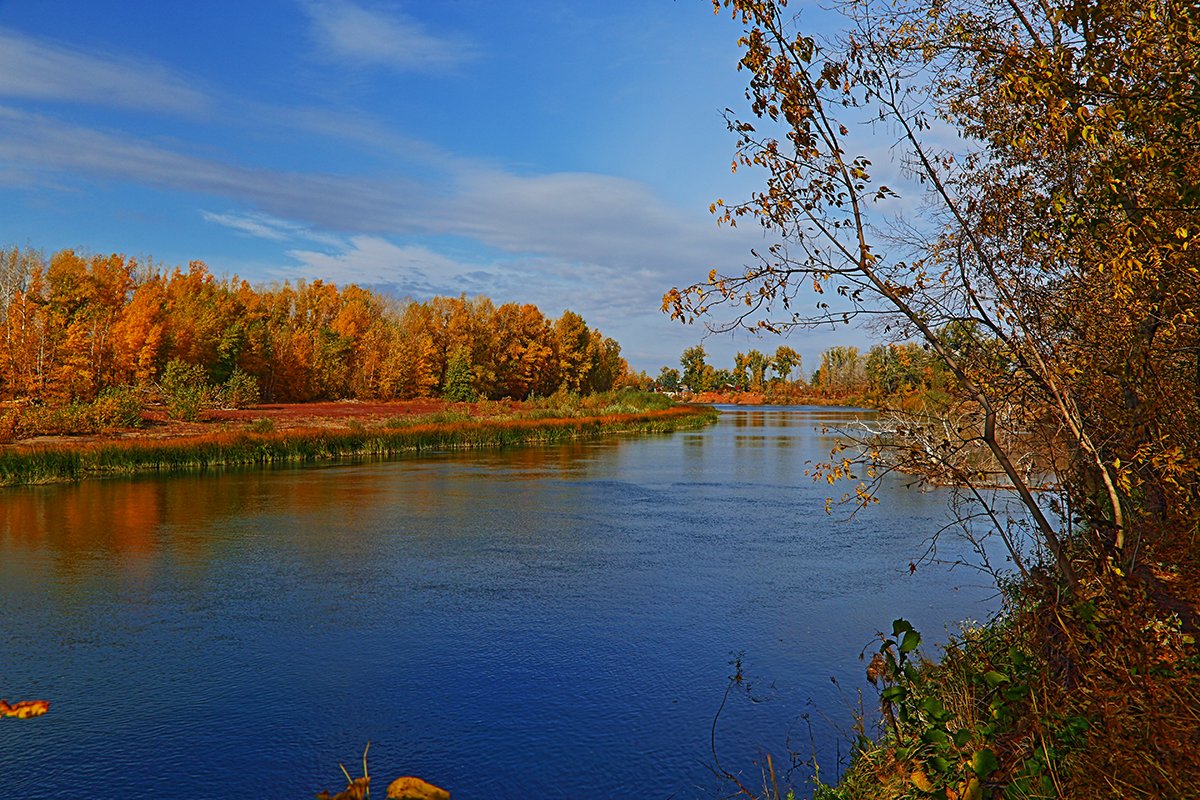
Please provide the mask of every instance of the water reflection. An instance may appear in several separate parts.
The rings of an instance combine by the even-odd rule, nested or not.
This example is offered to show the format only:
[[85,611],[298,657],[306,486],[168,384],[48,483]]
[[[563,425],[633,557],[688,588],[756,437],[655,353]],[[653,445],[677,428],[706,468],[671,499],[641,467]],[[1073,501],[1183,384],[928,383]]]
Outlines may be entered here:
[[[71,797],[100,785],[113,797],[161,797],[161,786],[140,776],[169,777],[172,796],[303,796],[336,783],[336,762],[352,760],[370,738],[374,773],[415,771],[451,788],[458,799],[540,796],[714,796],[706,764],[709,731],[734,652],[745,651],[754,674],[773,686],[774,703],[730,707],[718,735],[726,762],[749,766],[762,748],[779,754],[810,699],[833,717],[841,706],[828,676],[861,686],[857,651],[901,610],[934,639],[947,620],[986,614],[988,593],[934,570],[908,576],[906,565],[942,519],[942,498],[889,488],[885,512],[870,511],[854,524],[839,524],[823,514],[825,491],[804,474],[807,462],[828,456],[824,424],[856,418],[841,410],[729,409],[715,428],[676,435],[282,470],[251,470],[10,490],[0,504],[0,603],[12,631],[30,631],[0,664],[5,693],[49,696],[57,705],[35,726],[0,726],[6,785],[16,796]],[[820,724],[821,748],[831,748],[828,725]]]

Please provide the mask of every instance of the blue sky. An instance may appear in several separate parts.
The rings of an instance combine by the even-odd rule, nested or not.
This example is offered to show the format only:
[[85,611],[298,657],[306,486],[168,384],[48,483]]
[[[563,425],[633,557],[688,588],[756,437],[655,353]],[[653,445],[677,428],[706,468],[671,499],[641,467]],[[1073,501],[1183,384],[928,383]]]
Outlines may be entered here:
[[[256,283],[313,278],[364,284],[420,299],[436,294],[486,294],[497,302],[534,302],[552,317],[569,307],[619,341],[632,366],[655,373],[703,335],[703,328],[672,322],[658,311],[663,291],[742,264],[759,234],[718,228],[707,208],[716,197],[741,198],[754,186],[754,176],[729,174],[733,145],[720,112],[742,100],[736,41],[740,27],[704,0],[640,0],[627,2],[448,0],[384,3],[365,0],[210,0],[202,4],[151,0],[0,0],[0,243],[149,257],[167,268],[200,258],[218,275],[239,275]],[[797,332],[785,342],[803,353],[807,372],[831,343],[865,344],[861,332]],[[716,366],[726,366],[737,349],[773,350],[783,340],[718,337],[704,341]]]

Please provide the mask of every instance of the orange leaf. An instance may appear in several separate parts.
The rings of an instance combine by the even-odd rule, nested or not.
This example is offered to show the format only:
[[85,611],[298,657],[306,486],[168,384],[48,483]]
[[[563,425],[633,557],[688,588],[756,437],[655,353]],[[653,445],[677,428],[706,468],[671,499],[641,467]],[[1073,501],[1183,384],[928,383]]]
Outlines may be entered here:
[[0,699],[0,716],[11,717],[22,719],[39,716],[49,712],[49,702],[44,700],[21,701],[11,705],[5,700]]

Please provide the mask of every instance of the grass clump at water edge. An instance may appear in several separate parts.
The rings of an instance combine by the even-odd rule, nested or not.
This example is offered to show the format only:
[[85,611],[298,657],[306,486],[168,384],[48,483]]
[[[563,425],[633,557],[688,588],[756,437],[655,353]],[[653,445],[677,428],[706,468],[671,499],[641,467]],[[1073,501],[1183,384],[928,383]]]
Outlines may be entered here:
[[505,416],[477,417],[453,411],[413,418],[400,427],[389,424],[373,428],[357,424],[338,429],[297,429],[278,431],[258,422],[246,431],[212,433],[168,441],[132,440],[0,450],[0,485],[20,485],[78,480],[94,476],[201,469],[211,467],[306,462],[365,456],[389,456],[401,453],[545,443],[594,438],[619,433],[662,433],[709,424],[718,416],[711,408],[674,405],[633,412],[547,417],[534,417],[541,409]]

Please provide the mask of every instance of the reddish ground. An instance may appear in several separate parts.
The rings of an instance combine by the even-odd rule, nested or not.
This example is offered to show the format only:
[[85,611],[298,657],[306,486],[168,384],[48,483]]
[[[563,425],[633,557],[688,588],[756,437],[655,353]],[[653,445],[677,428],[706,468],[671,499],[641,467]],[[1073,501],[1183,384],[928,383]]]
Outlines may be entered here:
[[764,401],[764,394],[752,392],[704,392],[692,395],[691,401],[698,403],[723,404],[750,405],[761,405]]
[[[363,423],[378,422],[398,416],[432,413],[446,409],[450,404],[444,401],[435,399],[420,399],[407,401],[379,402],[347,401],[260,405],[245,409],[210,410],[203,413],[201,423],[226,422],[243,422],[248,424],[260,419],[270,419],[279,427],[310,426],[324,422],[345,425],[347,421],[356,420]],[[166,422],[165,412],[152,412],[145,415],[156,422]]]
[[144,427],[97,435],[63,436],[41,436],[19,440],[17,446],[34,446],[128,439],[171,439],[246,428],[263,419],[271,420],[276,431],[300,428],[346,428],[352,421],[367,426],[396,417],[437,412],[454,405],[438,399],[420,399],[408,401],[376,402],[347,401],[285,404],[266,404],[244,409],[205,410],[197,422],[169,420],[164,409],[144,412]]

